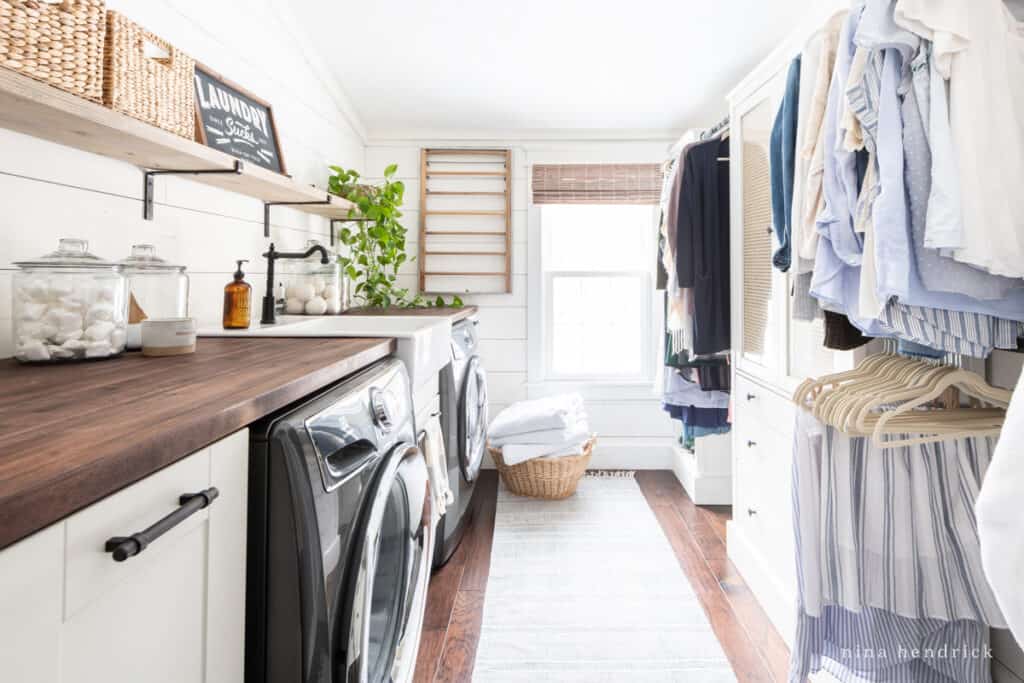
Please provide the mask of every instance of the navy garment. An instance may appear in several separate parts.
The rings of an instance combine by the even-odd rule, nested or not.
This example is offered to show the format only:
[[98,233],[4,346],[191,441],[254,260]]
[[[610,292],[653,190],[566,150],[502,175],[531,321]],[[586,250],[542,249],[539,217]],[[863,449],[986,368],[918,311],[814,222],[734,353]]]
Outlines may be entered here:
[[686,425],[711,429],[729,427],[728,409],[702,408],[691,406],[680,406],[663,404],[663,409],[674,419],[678,419]]
[[797,55],[789,66],[785,93],[772,130],[770,142],[770,166],[773,225],[780,246],[772,258],[775,267],[783,272],[789,271],[791,263],[792,206],[794,189],[795,161],[797,150],[797,135],[801,57]]
[[676,259],[678,281],[681,288],[692,288],[694,299],[694,353],[700,355],[715,354],[729,349],[731,342],[730,313],[730,255],[729,143],[727,139],[713,139],[690,148],[684,162],[683,181],[680,191]]

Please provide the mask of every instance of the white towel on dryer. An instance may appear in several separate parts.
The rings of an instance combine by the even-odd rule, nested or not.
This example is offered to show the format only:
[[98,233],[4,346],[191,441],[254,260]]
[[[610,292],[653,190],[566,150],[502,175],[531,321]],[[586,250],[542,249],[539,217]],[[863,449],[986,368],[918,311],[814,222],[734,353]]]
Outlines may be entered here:
[[454,496],[450,486],[447,468],[447,461],[444,441],[439,418],[435,416],[428,421],[425,428],[425,435],[423,445],[424,456],[427,464],[432,497],[432,521],[434,526],[450,504],[454,503]]

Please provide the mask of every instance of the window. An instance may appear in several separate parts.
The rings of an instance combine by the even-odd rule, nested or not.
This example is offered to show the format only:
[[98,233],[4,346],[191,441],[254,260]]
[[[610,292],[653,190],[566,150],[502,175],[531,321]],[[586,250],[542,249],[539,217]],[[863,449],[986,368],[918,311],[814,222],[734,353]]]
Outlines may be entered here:
[[607,205],[550,204],[540,207],[541,235],[541,296],[544,308],[543,375],[544,380],[646,382],[653,378],[656,348],[654,333],[653,286],[655,208],[648,205]]

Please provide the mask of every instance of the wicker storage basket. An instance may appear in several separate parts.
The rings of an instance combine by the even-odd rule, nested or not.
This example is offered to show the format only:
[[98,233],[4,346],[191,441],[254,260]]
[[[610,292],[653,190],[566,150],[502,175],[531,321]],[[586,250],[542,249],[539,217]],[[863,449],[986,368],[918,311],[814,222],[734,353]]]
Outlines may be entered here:
[[102,98],[104,33],[106,29],[104,0],[65,0],[56,4],[42,0],[0,0],[0,65],[84,98],[99,102]]
[[157,126],[185,138],[194,139],[195,130],[194,59],[119,13],[110,10],[107,15],[107,22],[104,61],[105,74],[103,92],[103,102],[107,107]]
[[535,458],[516,465],[505,465],[500,448],[488,447],[501,477],[509,489],[515,494],[537,498],[554,500],[567,498],[575,493],[578,483],[589,464],[597,437],[592,437],[584,446],[582,455],[552,458],[548,457]]

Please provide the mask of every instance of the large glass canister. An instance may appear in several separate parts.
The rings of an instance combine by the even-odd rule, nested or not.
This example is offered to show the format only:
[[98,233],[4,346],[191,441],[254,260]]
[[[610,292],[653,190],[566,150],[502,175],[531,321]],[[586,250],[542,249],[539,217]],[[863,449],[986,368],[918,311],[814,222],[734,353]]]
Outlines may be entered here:
[[[284,313],[292,315],[335,315],[347,310],[347,293],[336,256],[329,247],[325,247],[329,255],[329,263],[323,264],[318,253],[298,262],[290,263],[279,261],[279,265],[283,265],[281,279],[284,289]],[[305,249],[321,244],[315,240],[308,240]]]
[[119,355],[125,349],[127,316],[126,282],[119,265],[89,253],[87,241],[79,239],[65,238],[60,240],[58,250],[36,259],[14,263],[19,269],[13,275],[13,337],[15,358],[23,362],[57,362],[105,358]]
[[189,303],[189,280],[184,266],[173,264],[157,256],[155,246],[148,244],[139,244],[132,247],[130,256],[119,262],[128,283],[128,308],[127,349],[141,349],[141,322],[146,319],[179,318],[188,317]]

